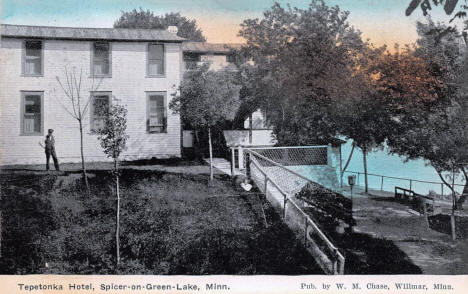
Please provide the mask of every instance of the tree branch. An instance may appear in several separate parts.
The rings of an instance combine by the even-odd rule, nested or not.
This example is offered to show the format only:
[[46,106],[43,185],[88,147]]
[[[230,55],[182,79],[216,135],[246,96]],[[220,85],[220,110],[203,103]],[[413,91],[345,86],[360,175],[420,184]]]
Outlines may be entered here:
[[79,85],[76,78],[76,74],[74,71],[73,75],[73,79],[74,87],[75,87],[77,96],[76,97],[77,101],[78,115],[81,120],[81,88],[80,90],[81,82],[81,71],[80,74],[80,81]]
[[56,78],[61,88],[64,92],[67,97],[70,98],[70,95],[69,94],[61,82],[58,76],[56,76]]
[[341,172],[342,175],[346,170],[349,164],[353,154],[355,147],[355,145],[353,141],[351,152],[350,150],[350,154],[344,167]]
[[65,68],[65,73],[67,80],[67,85],[69,89],[70,95],[71,95],[70,98],[72,102],[73,112],[75,115],[75,117],[79,117],[78,116],[76,113],[76,109],[74,95],[74,89],[72,81],[72,73],[69,73],[66,65]]
[[[56,99],[59,103],[65,110],[66,112],[70,114],[73,118],[78,119],[77,115],[72,113],[60,100],[56,98]],[[58,77],[56,75],[56,78],[61,88],[64,92],[67,98],[69,98],[71,100],[68,92],[63,85]],[[73,102],[72,103],[73,105]]]
[[447,182],[444,178],[441,173],[437,168],[436,171],[442,181],[453,193],[455,192],[452,186],[448,183]]
[[465,182],[468,183],[468,175],[464,167],[462,165],[460,168],[463,173],[465,177]]

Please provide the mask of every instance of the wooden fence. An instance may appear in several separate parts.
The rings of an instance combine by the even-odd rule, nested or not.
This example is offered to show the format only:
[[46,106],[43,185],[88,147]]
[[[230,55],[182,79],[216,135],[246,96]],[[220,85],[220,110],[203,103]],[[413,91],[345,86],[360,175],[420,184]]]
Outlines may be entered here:
[[[319,228],[306,212],[300,207],[292,194],[284,188],[287,181],[296,182],[300,181],[302,186],[305,183],[313,186],[318,184],[288,168],[260,154],[257,149],[245,149],[248,165],[248,169],[251,178],[257,186],[265,195],[267,199],[282,215],[284,221],[288,226],[304,244],[306,248],[314,257],[317,262],[326,273],[331,274],[344,274],[345,259],[338,249]],[[272,168],[279,169],[284,173],[286,173],[287,177],[282,177],[282,183],[280,184],[278,178],[273,176],[270,172]]]

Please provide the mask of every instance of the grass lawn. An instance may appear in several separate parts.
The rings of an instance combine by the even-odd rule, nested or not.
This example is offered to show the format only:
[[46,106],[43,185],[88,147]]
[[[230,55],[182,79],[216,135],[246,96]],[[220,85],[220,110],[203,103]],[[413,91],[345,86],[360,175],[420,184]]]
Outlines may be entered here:
[[[208,176],[175,174],[158,171],[124,169],[121,178],[121,266],[115,267],[115,215],[116,205],[113,182],[108,172],[104,170],[94,170],[90,172],[92,197],[88,198],[83,188],[80,174],[72,172],[61,174],[27,173],[11,173],[1,179],[3,196],[1,205],[3,214],[2,239],[2,257],[0,261],[0,274],[25,274],[42,273],[65,274],[291,274],[321,274],[322,272],[267,202],[253,194],[245,194],[234,189],[229,178],[218,176],[212,185],[208,186]],[[268,227],[265,226],[261,206],[265,211]]]

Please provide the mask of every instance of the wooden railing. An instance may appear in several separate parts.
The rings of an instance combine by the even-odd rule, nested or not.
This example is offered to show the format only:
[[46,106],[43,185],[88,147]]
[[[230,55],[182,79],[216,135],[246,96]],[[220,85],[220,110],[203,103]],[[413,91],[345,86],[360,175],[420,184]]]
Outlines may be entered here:
[[[274,207],[279,207],[282,211],[282,216],[285,223],[302,239],[308,251],[311,252],[315,259],[325,272],[332,274],[344,274],[345,257],[340,253],[338,249],[319,228],[315,222],[310,217],[294,200],[292,196],[286,191],[271,177],[268,174],[264,167],[258,162],[257,158],[267,162],[272,166],[278,167],[289,173],[293,177],[298,177],[313,185],[319,185],[307,178],[288,168],[283,166],[251,149],[245,149],[245,153],[249,154],[250,172],[254,182]],[[263,179],[258,176],[257,171],[262,175]]]
[[[432,197],[419,194],[411,190],[405,188],[399,187],[395,187],[395,200],[402,200],[408,203],[412,203],[412,208],[418,211],[423,216],[428,226],[429,225],[428,214],[434,213],[435,209],[435,197]],[[432,203],[428,202],[431,201]]]
[[[439,185],[440,187],[440,191],[441,195],[444,195],[444,188],[445,184],[441,182],[430,181],[418,180],[410,178],[406,178],[390,176],[383,175],[370,173],[367,173],[368,176],[372,176],[377,177],[381,179],[380,186],[380,190],[383,191],[384,189],[384,179],[391,179],[403,181],[407,182],[409,185],[409,189],[407,190],[413,190],[414,183],[422,183],[426,184]],[[361,175],[365,175],[365,173],[363,172],[350,171],[346,171],[343,173],[349,173],[356,174],[357,176],[357,185],[361,185]],[[464,187],[464,185],[462,184],[454,184],[455,187]]]

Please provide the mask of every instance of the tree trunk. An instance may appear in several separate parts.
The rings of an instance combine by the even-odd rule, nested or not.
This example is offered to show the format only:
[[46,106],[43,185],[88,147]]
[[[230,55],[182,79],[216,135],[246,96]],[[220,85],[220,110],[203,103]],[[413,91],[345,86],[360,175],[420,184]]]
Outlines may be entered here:
[[462,192],[462,194],[457,202],[457,209],[463,209],[463,204],[468,196],[468,176],[465,169],[462,167],[461,169],[464,175],[465,179],[465,183],[464,188]]
[[355,147],[354,142],[352,145],[352,150],[351,148],[350,154],[344,167],[341,172],[342,176],[343,175],[347,168],[349,164],[353,154]]
[[[457,209],[462,210],[463,210],[463,205],[466,200],[468,197],[468,182],[465,182],[464,188],[462,194],[458,200],[457,203]],[[464,180],[467,181],[467,180],[468,179]]]
[[253,119],[252,112],[249,116],[249,144],[252,145],[253,137],[252,139],[253,135],[253,121],[252,121]]
[[439,170],[436,169],[436,171],[442,181],[445,185],[446,186],[453,192],[454,192],[453,188],[444,178],[442,174]]
[[456,232],[455,219],[455,215],[454,210],[452,210],[451,219],[450,217],[451,228],[452,240],[455,241],[456,241]]
[[452,207],[451,220],[451,226],[452,240],[455,241],[456,239],[456,235],[455,216],[455,211],[457,203],[456,199],[455,188],[455,176],[454,167],[452,167],[452,197],[453,203]]
[[[0,209],[0,257],[2,257],[2,212]],[[0,201],[1,199],[1,194],[0,196]]]
[[116,261],[117,267],[120,263],[120,240],[119,236],[120,226],[120,201],[119,184],[118,163],[116,159],[114,162],[114,167],[116,186],[117,205],[116,220],[116,233],[115,238],[116,236]]
[[208,128],[209,146],[210,165],[210,181],[213,181],[213,164],[212,147],[211,132],[211,128]]
[[284,106],[282,105],[281,105],[282,110],[282,114],[281,129],[282,142],[280,143],[284,143],[285,134],[284,131],[285,114]]
[[80,150],[81,156],[82,170],[83,176],[85,183],[86,188],[88,197],[90,197],[90,189],[88,180],[87,175],[85,163],[83,145],[83,131],[82,122],[80,118],[79,122],[80,138]]
[[368,182],[367,165],[367,148],[362,148],[363,154],[363,163],[364,167],[365,185],[365,193],[368,193]]
[[194,140],[195,138],[194,147],[194,155],[196,159],[200,159],[203,160],[203,152],[199,150],[201,150],[201,148],[200,141],[198,131],[196,130],[194,130]]
[[[0,257],[2,257],[2,229],[3,231],[2,226],[2,209],[1,207],[3,206],[0,206]],[[0,204],[2,204],[2,188],[0,183]]]

